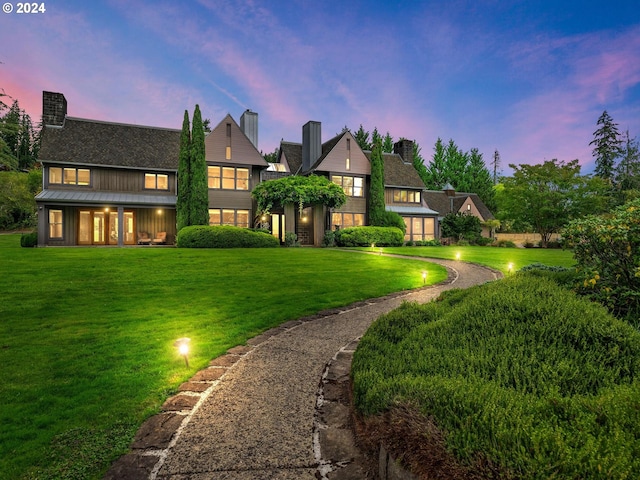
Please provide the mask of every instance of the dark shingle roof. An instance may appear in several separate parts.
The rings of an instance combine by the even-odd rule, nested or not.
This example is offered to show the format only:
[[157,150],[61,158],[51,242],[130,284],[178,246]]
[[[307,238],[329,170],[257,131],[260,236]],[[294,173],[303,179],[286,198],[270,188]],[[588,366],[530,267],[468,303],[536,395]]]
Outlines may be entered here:
[[[293,174],[298,174],[300,169],[302,165],[302,144],[298,143],[294,143],[282,141],[280,146],[281,152],[285,157],[289,165],[290,172]],[[279,161],[283,161],[280,158]]]
[[136,168],[151,168],[171,170],[177,170],[178,164],[180,137],[181,131],[179,130],[105,122],[66,117],[63,127],[48,126],[44,128],[39,156],[42,162],[56,162]]
[[404,187],[424,189],[425,187],[424,183],[416,170],[412,164],[405,163],[400,155],[397,154],[383,153],[385,186]]
[[470,197],[484,220],[489,220],[495,218],[491,212],[482,201],[478,195],[474,193],[456,192],[454,196],[450,197],[443,191],[426,190],[423,194],[423,198],[431,209],[436,210],[442,216],[452,212],[457,212],[463,205],[466,199]]

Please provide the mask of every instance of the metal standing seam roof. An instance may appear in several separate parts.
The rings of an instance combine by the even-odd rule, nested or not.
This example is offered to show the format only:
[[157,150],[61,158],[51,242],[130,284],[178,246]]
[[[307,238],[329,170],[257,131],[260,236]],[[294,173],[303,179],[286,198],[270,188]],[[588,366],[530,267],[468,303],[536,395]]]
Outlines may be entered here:
[[426,207],[401,206],[393,205],[394,206],[387,205],[386,210],[398,213],[398,214],[413,215],[430,215],[435,216],[439,214],[438,212]]
[[133,206],[137,205],[148,206],[176,206],[176,195],[154,195],[130,193],[97,192],[62,190],[46,190],[39,193],[35,198],[37,202],[55,202],[73,204],[98,204],[121,205]]

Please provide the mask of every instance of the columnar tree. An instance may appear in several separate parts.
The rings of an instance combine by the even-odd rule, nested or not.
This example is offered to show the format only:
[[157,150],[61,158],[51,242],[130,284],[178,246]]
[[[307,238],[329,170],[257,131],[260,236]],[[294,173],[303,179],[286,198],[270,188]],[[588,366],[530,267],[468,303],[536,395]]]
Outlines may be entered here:
[[184,227],[191,225],[190,218],[190,192],[191,178],[190,169],[191,139],[189,115],[185,109],[180,141],[179,161],[178,172],[178,185],[176,209],[177,221],[177,229],[178,231]]
[[613,178],[615,160],[621,155],[621,141],[617,126],[618,124],[614,123],[612,118],[605,110],[599,118],[596,124],[600,126],[593,134],[594,138],[589,145],[594,145],[593,156],[596,158],[595,175],[612,182]]
[[375,226],[379,226],[383,223],[385,209],[384,192],[384,168],[382,156],[382,146],[379,140],[373,146],[371,157],[371,176],[370,195],[369,199],[370,203],[370,216],[369,223]]
[[190,174],[191,178],[190,189],[190,200],[189,219],[191,225],[209,225],[208,202],[208,191],[207,168],[205,156],[204,129],[199,105],[196,105],[193,117],[192,133],[191,140],[191,155]]

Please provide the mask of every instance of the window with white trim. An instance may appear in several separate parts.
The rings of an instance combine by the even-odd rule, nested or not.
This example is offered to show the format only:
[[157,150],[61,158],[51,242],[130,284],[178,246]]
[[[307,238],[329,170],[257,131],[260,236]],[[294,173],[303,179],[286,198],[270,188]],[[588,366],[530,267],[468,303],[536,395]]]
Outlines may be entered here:
[[346,195],[352,197],[364,197],[364,180],[362,177],[358,177],[341,175],[332,175],[331,180],[334,183],[342,187]]

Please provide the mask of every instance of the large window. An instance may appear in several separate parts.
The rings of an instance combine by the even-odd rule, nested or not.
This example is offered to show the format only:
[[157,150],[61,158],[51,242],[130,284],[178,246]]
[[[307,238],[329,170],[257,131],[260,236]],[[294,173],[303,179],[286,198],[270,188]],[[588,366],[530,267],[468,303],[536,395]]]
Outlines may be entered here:
[[342,187],[346,195],[352,197],[363,197],[364,193],[364,179],[361,177],[334,175],[331,178],[332,182]]
[[245,168],[230,167],[208,166],[208,188],[213,189],[240,190],[249,190],[249,169]]
[[404,190],[394,190],[394,194],[393,201],[396,203],[420,203],[420,191]]
[[209,209],[209,225],[230,225],[245,228],[249,228],[249,210],[223,209]]
[[406,227],[405,240],[408,241],[431,240],[435,238],[435,223],[433,218],[429,217],[403,217]]
[[63,214],[62,210],[49,210],[49,238],[54,239],[61,239],[63,236]]
[[145,189],[165,190],[169,190],[168,178],[168,174],[145,173]]
[[55,184],[78,185],[85,186],[90,185],[90,169],[74,168],[49,167],[49,184]]
[[331,218],[331,229],[334,230],[337,228],[346,228],[356,226],[364,226],[364,214],[360,213],[353,213],[333,212]]

